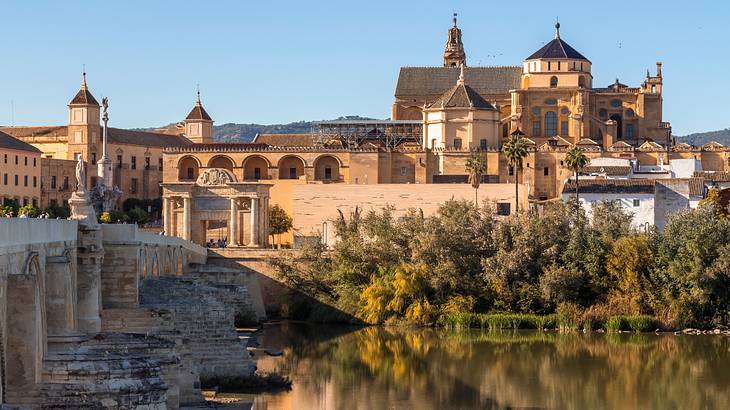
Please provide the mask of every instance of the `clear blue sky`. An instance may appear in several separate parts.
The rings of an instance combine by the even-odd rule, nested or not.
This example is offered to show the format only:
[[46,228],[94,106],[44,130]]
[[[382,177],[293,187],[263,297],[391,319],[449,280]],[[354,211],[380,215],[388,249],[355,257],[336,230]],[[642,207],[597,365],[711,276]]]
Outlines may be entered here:
[[3,21],[0,25],[0,124],[10,124],[13,100],[15,125],[66,124],[66,105],[80,84],[82,64],[86,64],[90,86],[97,99],[109,96],[111,123],[118,127],[149,127],[182,120],[193,104],[196,84],[200,83],[205,107],[218,124],[229,122],[281,123],[300,120],[331,119],[345,114],[388,118],[399,66],[439,65],[453,9],[457,11],[470,65],[516,65],[552,37],[555,18],[560,17],[562,37],[593,62],[594,85],[609,85],[617,76],[625,84],[638,85],[657,60],[664,61],[664,119],[672,123],[676,135],[730,127],[730,84],[727,80],[730,61],[727,42],[730,38],[730,7],[727,2],[693,1],[637,1],[596,6],[584,1],[534,2],[368,0],[356,2],[334,1],[122,1],[3,1],[0,5]]

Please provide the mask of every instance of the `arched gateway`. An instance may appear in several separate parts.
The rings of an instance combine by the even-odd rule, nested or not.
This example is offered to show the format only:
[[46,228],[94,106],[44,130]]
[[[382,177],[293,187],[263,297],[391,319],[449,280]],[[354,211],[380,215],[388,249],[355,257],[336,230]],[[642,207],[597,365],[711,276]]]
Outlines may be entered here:
[[174,182],[162,184],[163,192],[163,210],[164,230],[166,234],[179,236],[204,246],[211,239],[226,239],[228,246],[234,247],[239,246],[262,247],[268,246],[268,208],[270,184],[254,182],[237,182],[233,173],[223,168],[210,168],[202,171],[195,181]]

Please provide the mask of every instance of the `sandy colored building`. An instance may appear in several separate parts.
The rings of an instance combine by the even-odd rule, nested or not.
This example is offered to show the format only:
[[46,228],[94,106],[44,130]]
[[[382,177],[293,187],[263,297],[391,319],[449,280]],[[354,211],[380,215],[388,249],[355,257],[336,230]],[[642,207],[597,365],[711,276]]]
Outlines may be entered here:
[[41,195],[41,151],[35,147],[12,137],[6,133],[0,132],[0,205],[7,200],[15,200],[22,206],[28,205],[39,206]]
[[[51,159],[44,167],[40,204],[43,208],[54,202],[60,205],[69,198],[72,189],[64,181],[73,174],[73,163],[80,155],[87,163],[87,186],[94,187],[97,176],[97,161],[102,157],[102,129],[100,119],[100,105],[89,89],[85,73],[78,93],[69,101],[67,125],[12,127],[5,127],[0,130],[39,149],[44,160]],[[198,94],[197,102],[185,121],[185,127],[177,132],[148,132],[115,128],[108,128],[108,154],[114,165],[114,184],[122,189],[121,202],[128,198],[153,199],[160,197],[160,184],[162,180],[162,151],[164,147],[191,145],[191,140],[198,142],[208,142],[212,140],[212,122],[203,108]],[[191,132],[189,141],[185,136],[185,132]]]

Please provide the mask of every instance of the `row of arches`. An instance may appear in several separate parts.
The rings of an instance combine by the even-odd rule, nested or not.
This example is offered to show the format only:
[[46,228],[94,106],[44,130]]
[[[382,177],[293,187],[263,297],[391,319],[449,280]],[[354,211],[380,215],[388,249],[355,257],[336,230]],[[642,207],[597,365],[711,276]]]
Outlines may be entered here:
[[[270,170],[274,168],[278,169],[278,179],[297,179],[304,175],[307,162],[301,157],[297,155],[285,155],[276,164],[272,164],[265,156],[255,155],[246,158],[242,163],[243,175],[243,180],[250,180],[271,179]],[[342,164],[339,158],[331,155],[323,155],[316,158],[310,166],[314,168],[314,179],[322,181],[336,181],[340,179],[340,170]],[[195,156],[184,156],[178,163],[178,180],[194,180],[198,177],[202,163]],[[220,168],[229,170],[235,174],[234,168],[239,168],[233,159],[224,155],[219,155],[210,159],[206,165],[207,168]]]

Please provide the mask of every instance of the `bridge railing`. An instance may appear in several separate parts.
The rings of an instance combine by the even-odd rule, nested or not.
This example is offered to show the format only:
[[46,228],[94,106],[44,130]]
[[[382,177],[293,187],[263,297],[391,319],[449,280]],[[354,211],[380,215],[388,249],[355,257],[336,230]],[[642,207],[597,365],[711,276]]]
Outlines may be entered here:
[[36,244],[75,241],[77,240],[78,225],[78,221],[49,219],[27,218],[0,218],[0,253],[3,253],[3,249]]

